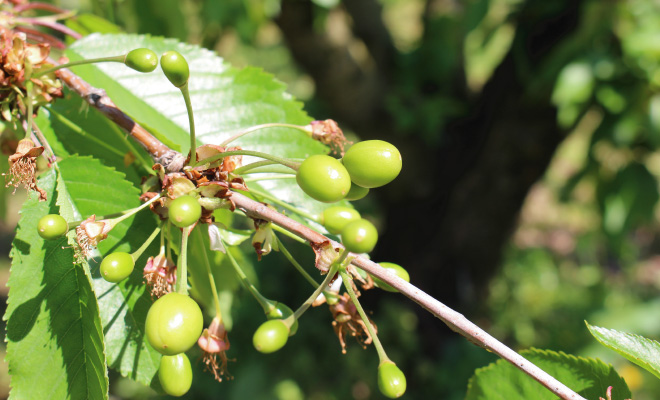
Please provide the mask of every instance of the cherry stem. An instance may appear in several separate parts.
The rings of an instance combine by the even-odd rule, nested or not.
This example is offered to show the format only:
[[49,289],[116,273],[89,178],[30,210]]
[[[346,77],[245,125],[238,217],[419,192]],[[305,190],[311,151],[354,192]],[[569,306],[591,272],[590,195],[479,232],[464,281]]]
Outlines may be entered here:
[[188,115],[190,135],[190,159],[188,165],[195,166],[197,162],[196,153],[196,141],[195,126],[194,121],[193,110],[190,98],[187,80],[184,85],[179,88],[183,96],[187,111]]
[[[25,134],[25,138],[30,138],[32,134],[33,128],[32,130],[33,122],[33,104],[31,96],[31,92],[33,87],[33,83],[30,79],[25,82],[26,94],[25,98],[27,102],[26,107],[27,105],[27,115],[26,117],[27,121],[27,125]],[[28,63],[26,63],[26,67],[28,67]],[[31,66],[29,68],[31,71]]]
[[183,227],[182,230],[182,238],[181,251],[177,265],[177,287],[176,291],[181,294],[188,295],[187,272],[187,250],[189,235],[193,227]]
[[352,278],[346,272],[345,268],[341,268],[339,273],[343,281],[344,286],[366,327],[373,341],[373,343],[377,351],[379,358],[379,365],[384,362],[391,361],[387,355],[383,347],[371,322],[367,316],[353,288]]
[[318,283],[314,279],[297,261],[286,248],[280,239],[275,235],[274,235],[277,245],[280,251],[288,260],[310,284],[314,287],[318,287]]
[[283,201],[265,192],[251,188],[249,193],[250,193],[267,200],[287,210],[297,214],[312,221],[319,222],[319,218],[302,210]]
[[[253,172],[275,172],[270,169],[274,167],[277,168],[281,168],[281,165],[279,163],[269,160],[264,160],[252,163],[251,163],[238,168],[231,172],[237,175],[248,173],[248,171]],[[288,174],[290,169],[285,169]],[[259,171],[252,171],[256,169]],[[279,170],[276,172],[280,172]]]
[[193,167],[197,167],[202,165],[211,163],[229,156],[242,155],[251,156],[273,161],[277,163],[288,167],[296,171],[301,163],[296,162],[289,159],[276,156],[266,153],[256,151],[246,150],[234,150],[232,151],[228,151],[212,156],[202,160],[196,163],[189,163],[189,165]]
[[220,146],[226,146],[233,141],[245,135],[262,129],[279,127],[286,128],[290,128],[302,131],[309,134],[309,131],[303,126],[296,125],[283,123],[267,123],[250,127],[235,134],[230,137],[221,143]]
[[126,54],[122,55],[105,57],[90,59],[80,60],[58,65],[48,69],[35,72],[31,77],[36,78],[54,72],[61,69],[75,66],[95,63],[106,62],[115,62],[124,63],[126,56]]
[[272,225],[272,229],[302,244],[307,244],[307,242],[302,238],[277,225]]
[[327,274],[322,283],[318,285],[316,289],[312,294],[295,312],[292,316],[287,317],[284,321],[289,327],[293,325],[293,323],[301,317],[318,297],[322,292],[326,290],[332,280],[335,276],[340,264],[336,262],[331,265]]
[[[35,139],[44,147],[44,152],[46,153],[46,157],[49,163],[53,163],[56,159],[55,155],[50,145],[45,137],[39,128],[37,124],[32,125],[33,134],[35,135]],[[27,132],[27,126],[26,129]]]
[[221,241],[226,251],[225,252],[241,282],[245,287],[253,296],[257,301],[264,311],[264,313],[268,313],[271,309],[272,301],[263,296],[250,281],[231,253],[228,245],[223,241]]
[[121,216],[113,220],[112,224],[116,224],[130,217],[153,203],[161,197],[161,194],[158,194],[151,199],[144,203],[138,207],[129,210],[123,211]]
[[245,177],[244,182],[256,182],[268,180],[273,180],[292,179],[296,179],[295,175],[291,174],[281,174],[279,175],[272,175],[262,176],[250,178],[246,178]]
[[[133,253],[131,254],[131,258],[132,256],[134,262],[138,262],[137,261],[151,244],[155,239],[157,235],[161,232],[161,228],[159,225],[152,233],[147,240],[143,243],[141,247]],[[161,243],[162,241],[162,234],[161,236]],[[162,244],[161,247],[162,249]]]
[[207,274],[213,297],[215,309],[215,317],[222,323],[222,316],[220,307],[220,303],[214,277],[208,257],[208,250],[199,228],[193,231],[194,238],[193,239],[193,243],[197,244],[200,248],[200,252],[202,253],[202,258]]

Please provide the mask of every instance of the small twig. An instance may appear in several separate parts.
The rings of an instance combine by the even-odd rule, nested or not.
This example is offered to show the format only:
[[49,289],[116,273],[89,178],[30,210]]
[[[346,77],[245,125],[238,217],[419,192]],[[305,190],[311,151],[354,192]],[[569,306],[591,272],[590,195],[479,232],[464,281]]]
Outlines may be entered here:
[[149,152],[155,162],[159,163],[164,166],[167,171],[180,171],[183,167],[185,160],[181,154],[171,149],[156,138],[117,107],[114,103],[107,95],[105,91],[94,87],[67,69],[62,69],[54,72],[67,86],[77,93],[92,106],[123,129]]

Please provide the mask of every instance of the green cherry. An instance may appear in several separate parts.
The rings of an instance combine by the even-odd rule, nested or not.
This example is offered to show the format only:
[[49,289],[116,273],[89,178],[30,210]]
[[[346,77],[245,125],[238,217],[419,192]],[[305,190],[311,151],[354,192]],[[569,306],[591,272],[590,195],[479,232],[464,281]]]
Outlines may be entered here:
[[358,219],[345,225],[341,232],[342,243],[346,248],[348,250],[355,253],[368,253],[372,251],[378,240],[378,233],[374,225],[366,219]]
[[389,398],[399,398],[406,392],[406,378],[402,371],[391,361],[385,361],[378,366],[378,387],[382,394]]
[[174,50],[171,50],[166,52],[162,55],[160,60],[161,68],[167,78],[175,87],[180,88],[187,84],[190,74],[188,63],[182,55]]
[[297,172],[296,177],[297,183],[306,194],[318,201],[329,203],[336,202],[344,198],[350,190],[351,182],[349,173],[339,160],[326,155],[313,155],[302,162]]
[[387,142],[379,140],[369,140],[356,143],[347,150],[342,160],[351,177],[352,182],[365,188],[374,188],[382,186],[390,182],[397,177],[401,170],[402,166],[402,158],[397,148],[393,145]]
[[[396,264],[387,262],[382,262],[378,264],[390,273],[395,275],[410,283],[410,278],[408,272],[402,267]],[[372,278],[376,286],[384,290],[392,292],[398,292],[398,290],[394,288],[380,279],[372,275]]]
[[263,323],[255,332],[253,338],[253,345],[259,352],[266,353],[272,353],[282,348],[287,342],[290,332],[289,328],[281,319],[272,319]]
[[37,226],[38,234],[43,238],[47,240],[55,239],[64,235],[68,230],[68,224],[64,218],[57,214],[48,214],[50,215],[43,216],[38,222]]
[[158,373],[160,383],[165,393],[171,396],[180,397],[189,391],[192,383],[192,371],[191,364],[188,358],[184,353],[174,355],[161,357]]
[[192,225],[201,217],[202,209],[199,203],[195,197],[184,195],[185,196],[180,196],[170,202],[168,206],[168,215],[171,222],[177,227],[182,228]]
[[131,51],[127,54],[124,62],[126,66],[127,66],[137,71],[145,73],[154,71],[158,64],[158,57],[156,53],[149,49],[145,48],[139,48]]
[[154,349],[165,355],[174,355],[187,351],[196,343],[202,332],[203,326],[203,316],[200,308],[195,301],[188,296],[180,293],[172,292],[160,298],[152,305],[147,314],[145,325],[146,336],[148,341]]
[[[281,320],[285,319],[294,314],[293,310],[283,303],[278,302],[275,304],[275,308],[268,312],[266,315],[269,320],[275,319],[279,319]],[[293,336],[297,331],[299,325],[297,319],[290,328],[289,336]]]
[[363,198],[369,193],[369,189],[367,188],[362,187],[354,183],[352,183],[351,187],[348,193],[345,198],[346,200],[353,201],[359,200]]
[[341,206],[332,206],[324,210],[322,214],[322,223],[331,234],[339,234],[348,223],[361,218],[358,211],[352,208]]
[[105,281],[116,283],[121,281],[129,276],[133,271],[135,262],[132,256],[125,252],[116,252],[111,254],[110,254],[103,259],[100,266],[101,275]]

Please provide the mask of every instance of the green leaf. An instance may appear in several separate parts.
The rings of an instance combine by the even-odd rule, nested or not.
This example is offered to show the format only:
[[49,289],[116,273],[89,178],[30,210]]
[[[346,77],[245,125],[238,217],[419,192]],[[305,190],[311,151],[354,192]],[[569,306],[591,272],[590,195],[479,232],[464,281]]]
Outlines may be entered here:
[[622,355],[627,359],[652,373],[660,379],[660,343],[656,341],[637,335],[599,327],[590,325],[586,323],[588,328],[591,333],[600,343]]
[[101,17],[91,14],[80,14],[66,19],[65,25],[68,27],[84,36],[94,33],[117,33],[121,32],[121,28],[109,21]]
[[72,93],[67,93],[66,97],[42,109],[35,121],[58,157],[64,158],[70,155],[79,154],[89,155],[118,170],[125,174],[130,181],[139,184],[142,177],[151,173],[152,160],[148,153],[116,125],[95,109],[90,107],[78,96]]
[[[605,396],[608,387],[613,386],[612,400],[620,400],[632,398],[630,392],[625,382],[612,367],[597,359],[577,357],[558,352],[534,349],[530,349],[519,353],[533,363],[585,398],[594,400]],[[527,400],[531,399],[540,400],[555,400],[557,397],[539,383],[505,360],[499,360],[483,368],[478,369],[468,383],[468,391],[465,400]]]
[[[145,339],[144,326],[147,311],[152,303],[150,296],[143,283],[142,270],[148,256],[157,255],[156,246],[152,246],[136,263],[136,267],[130,278],[118,284],[107,283],[99,274],[100,255],[98,251],[94,253],[95,257],[89,260],[92,282],[99,301],[101,319],[105,335],[108,364],[122,374],[142,383],[149,385],[157,372],[160,355],[148,345]],[[58,162],[61,175],[60,204],[63,216],[69,220],[78,220],[93,214],[100,216],[118,212],[139,206],[139,190],[126,181],[124,175],[103,165],[97,160],[90,157],[71,157]],[[133,252],[144,242],[156,226],[154,217],[149,211],[145,210],[119,224],[109,232],[108,237],[99,244],[99,250],[104,254],[116,251]]]
[[55,170],[51,170],[39,180],[39,186],[48,193],[48,202],[39,202],[34,195],[24,204],[11,253],[13,259],[9,284],[10,288],[7,311],[4,318],[7,322],[7,359],[12,380],[11,399],[107,399],[108,383],[103,337],[98,305],[89,280],[82,267],[73,263],[73,250],[66,246],[66,239],[45,242],[37,233],[37,222],[43,216],[50,213],[58,213],[55,191],[58,178]]
[[[186,57],[190,66],[189,90],[194,113],[198,142],[206,144],[218,144],[238,131],[255,125],[276,122],[301,125],[307,125],[311,119],[302,109],[302,104],[285,92],[285,85],[259,69],[250,67],[242,69],[233,68],[214,53],[205,49],[170,39],[137,35],[105,35],[93,34],[75,43],[67,53],[72,61],[84,58],[91,58],[123,53],[138,47],[147,47],[159,54],[174,49]],[[117,105],[161,140],[174,149],[187,153],[190,146],[186,108],[180,91],[171,85],[159,69],[151,73],[142,74],[117,63],[101,63],[92,65],[76,67],[74,71],[91,84],[104,89]],[[296,159],[303,159],[313,154],[327,153],[327,148],[297,129],[285,128],[270,128],[261,130],[242,137],[233,143],[244,148]],[[328,206],[311,199],[299,189],[294,179],[262,181],[261,186],[282,200],[300,207],[312,213],[318,213]],[[244,164],[258,159],[245,157]]]

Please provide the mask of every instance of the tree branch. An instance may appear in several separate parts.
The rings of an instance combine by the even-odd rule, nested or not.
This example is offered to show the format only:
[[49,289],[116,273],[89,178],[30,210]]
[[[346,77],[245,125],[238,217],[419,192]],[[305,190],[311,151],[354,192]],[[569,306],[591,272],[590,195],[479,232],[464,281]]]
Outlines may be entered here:
[[[566,386],[471,322],[463,316],[411,284],[396,276],[388,273],[377,264],[357,254],[350,254],[354,257],[353,264],[378,278],[395,288],[441,320],[453,330],[459,333],[475,344],[498,355],[539,382],[554,394],[565,400],[586,400]],[[104,92],[92,86],[66,69],[57,72],[61,79],[73,90],[106,116],[125,130],[157,160],[173,153],[172,159],[184,158],[181,154],[170,149],[120,110]],[[270,221],[306,240],[311,244],[329,241],[334,248],[344,248],[341,244],[335,242],[306,226],[293,220],[261,203],[253,200],[237,192],[232,192],[231,199],[237,207],[250,217]]]
[[[357,254],[351,253],[354,258],[352,264],[379,278],[395,288],[441,320],[451,329],[465,337],[471,342],[498,355],[539,382],[554,394],[565,400],[576,400],[584,398],[508,347],[468,320],[461,314],[453,310],[408,282],[394,275],[387,273],[385,269],[368,259]],[[270,221],[305,239],[311,243],[321,243],[329,240],[334,248],[344,248],[341,244],[330,240],[317,232],[291,219],[261,203],[253,200],[241,194],[234,192],[231,198],[237,208],[243,211],[251,217]]]
[[128,133],[132,137],[149,153],[156,163],[163,165],[167,171],[178,171],[182,169],[185,159],[180,153],[171,149],[156,138],[117,107],[104,90],[93,87],[81,78],[67,69],[61,69],[54,73],[69,87],[109,119],[114,122]]
[[382,106],[387,86],[380,72],[380,65],[356,58],[351,49],[353,37],[331,37],[328,32],[321,31],[315,26],[314,6],[311,1],[298,1],[286,0],[281,2],[281,12],[276,21],[285,38],[288,47],[294,59],[311,75],[315,82],[319,98],[326,102],[333,113],[333,118],[344,121],[356,129],[363,129],[358,124],[376,119],[377,115],[382,113]]

